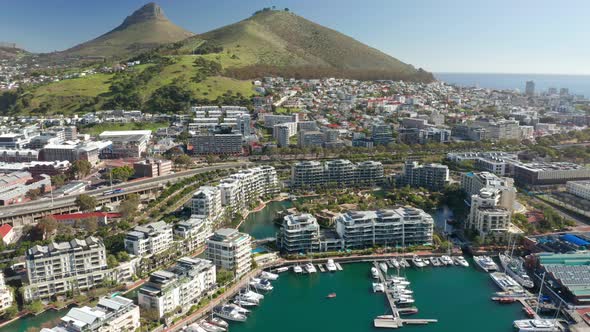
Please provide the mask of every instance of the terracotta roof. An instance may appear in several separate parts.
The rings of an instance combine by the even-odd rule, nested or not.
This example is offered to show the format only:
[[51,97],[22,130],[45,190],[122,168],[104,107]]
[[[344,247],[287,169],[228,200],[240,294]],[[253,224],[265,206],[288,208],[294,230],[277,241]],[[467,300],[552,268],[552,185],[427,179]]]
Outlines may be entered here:
[[0,226],[0,238],[4,238],[12,229],[12,228],[13,227],[8,224],[3,224],[5,225]]

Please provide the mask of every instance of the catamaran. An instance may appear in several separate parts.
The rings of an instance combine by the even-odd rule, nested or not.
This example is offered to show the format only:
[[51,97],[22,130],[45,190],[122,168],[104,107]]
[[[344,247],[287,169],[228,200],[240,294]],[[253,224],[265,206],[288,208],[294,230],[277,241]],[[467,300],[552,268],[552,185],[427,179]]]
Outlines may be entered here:
[[533,288],[534,284],[533,282],[526,272],[523,267],[523,260],[516,258],[503,254],[499,254],[499,258],[502,266],[507,274],[515,280],[525,288]]
[[317,270],[312,263],[307,263],[307,265],[306,263],[304,267],[306,271],[306,272],[310,274],[318,272],[317,271]]
[[487,256],[473,256],[475,263],[486,272],[493,272],[498,270],[498,267],[491,257]]
[[513,322],[514,326],[518,331],[525,332],[557,332],[564,331],[563,326],[557,320],[553,319],[526,319],[524,320],[516,320]]
[[337,271],[337,267],[333,259],[328,259],[327,264],[326,262],[326,266],[328,270],[328,271],[332,272]]

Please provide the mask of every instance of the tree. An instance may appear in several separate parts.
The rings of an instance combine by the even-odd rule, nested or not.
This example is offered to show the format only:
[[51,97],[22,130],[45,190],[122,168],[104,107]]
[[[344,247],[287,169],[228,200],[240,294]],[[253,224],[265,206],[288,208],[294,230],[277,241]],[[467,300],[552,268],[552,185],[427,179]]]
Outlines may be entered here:
[[91,211],[95,209],[97,204],[97,202],[95,198],[86,194],[81,194],[76,198],[75,203],[79,208],[82,211]]
[[41,234],[41,239],[46,239],[57,229],[58,225],[57,221],[53,218],[50,216],[42,218],[37,224],[36,227],[37,231]]
[[18,313],[18,309],[16,305],[12,305],[4,310],[4,312],[2,316],[2,319],[7,320],[14,318]]
[[25,197],[26,197],[31,200],[34,200],[38,198],[38,197],[41,193],[41,189],[37,188],[33,189],[31,189],[26,192]]
[[113,268],[119,265],[119,263],[116,257],[117,256],[112,255],[108,255],[107,258],[107,264],[108,268]]
[[118,211],[119,211],[124,219],[127,219],[133,217],[137,211],[140,201],[139,195],[135,194],[130,194],[120,203]]
[[51,177],[51,181],[52,185],[56,187],[60,187],[64,185],[67,179],[67,176],[64,174],[58,174]]
[[217,282],[219,285],[223,285],[233,280],[234,276],[233,272],[231,271],[220,268],[220,269],[217,270],[216,277]]
[[45,307],[44,307],[43,303],[39,300],[36,300],[25,306],[25,309],[33,313],[33,314],[37,314],[43,311]]
[[94,234],[98,229],[98,221],[96,217],[92,217],[85,220],[83,226],[86,231],[90,234]]
[[193,159],[187,155],[185,154],[184,154],[177,156],[173,161],[176,165],[180,165],[184,167],[187,167],[193,164]]
[[92,167],[92,166],[89,161],[83,160],[76,160],[72,165],[70,169],[70,171],[74,176],[77,179],[85,177],[90,174]]
[[134,174],[134,170],[132,167],[125,165],[126,166],[117,167],[109,171],[105,172],[104,176],[102,176],[106,179],[111,179],[115,181],[127,181]]

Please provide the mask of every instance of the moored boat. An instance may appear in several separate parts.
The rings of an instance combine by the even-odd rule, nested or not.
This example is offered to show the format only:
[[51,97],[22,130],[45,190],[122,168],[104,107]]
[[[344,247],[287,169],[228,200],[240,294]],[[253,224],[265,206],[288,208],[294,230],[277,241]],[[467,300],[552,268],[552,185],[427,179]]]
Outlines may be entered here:
[[225,305],[217,307],[213,310],[214,314],[224,319],[240,322],[246,321],[247,317],[245,315],[238,312],[228,305]]
[[273,270],[277,273],[282,273],[287,271],[290,269],[287,267],[281,267],[277,268],[276,270]]
[[371,267],[371,274],[373,279],[378,279],[379,277],[379,272],[376,267]]
[[417,267],[421,268],[425,266],[425,264],[423,260],[419,256],[415,255],[412,259],[413,264]]
[[226,329],[230,326],[229,325],[227,322],[220,318],[216,317],[212,317],[208,322],[216,326]]
[[297,265],[296,264],[293,268],[293,271],[297,274],[299,274],[303,272],[303,270],[301,266]]
[[210,332],[223,332],[227,329],[210,323],[205,320],[201,320],[199,323],[199,324],[205,331]]
[[491,257],[487,256],[473,256],[473,258],[476,264],[482,269],[486,272],[493,272],[498,270],[498,267]]
[[337,271],[337,267],[333,259],[328,259],[327,264],[326,262],[326,266],[328,270],[328,271],[333,272]]
[[272,272],[262,271],[260,275],[260,278],[264,279],[273,280],[277,280],[279,276],[278,274],[270,273]]
[[462,256],[458,256],[454,257],[454,259],[457,265],[459,265],[465,267],[469,267],[469,264],[466,259]]
[[526,288],[533,288],[534,284],[533,282],[524,269],[522,265],[523,264],[522,260],[516,259],[503,254],[499,254],[500,262],[506,273],[521,285]]
[[385,288],[383,284],[381,283],[374,283],[372,284],[373,292],[384,292],[385,290]]
[[514,327],[519,331],[524,332],[556,332],[563,331],[563,327],[557,320],[553,319],[526,319],[524,320],[515,320],[513,323]]
[[318,272],[317,271],[317,270],[312,263],[308,263],[304,265],[305,271],[310,274]]
[[387,263],[381,262],[379,264],[380,269],[384,272],[383,273],[387,274],[388,268],[386,264]]

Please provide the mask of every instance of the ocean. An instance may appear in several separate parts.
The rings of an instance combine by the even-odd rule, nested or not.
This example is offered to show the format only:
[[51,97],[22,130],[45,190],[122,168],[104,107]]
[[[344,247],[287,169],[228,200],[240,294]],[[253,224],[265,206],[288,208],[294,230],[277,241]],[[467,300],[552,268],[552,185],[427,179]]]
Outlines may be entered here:
[[477,86],[481,88],[518,90],[525,91],[525,82],[531,80],[535,82],[535,92],[545,92],[551,87],[559,89],[562,88],[568,88],[570,93],[590,97],[590,75],[563,75],[541,74],[501,74],[479,73],[434,73],[436,79],[443,81],[447,83],[467,87]]

